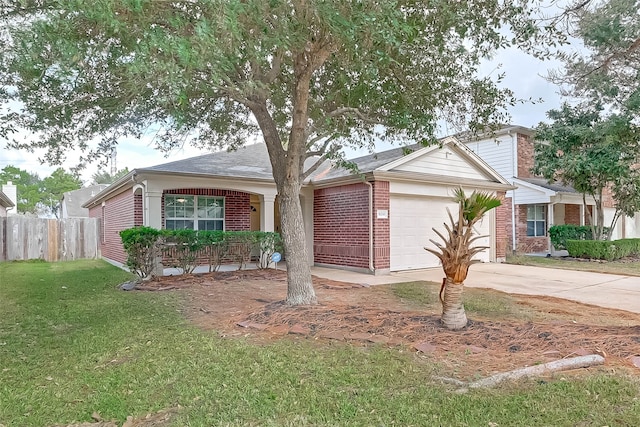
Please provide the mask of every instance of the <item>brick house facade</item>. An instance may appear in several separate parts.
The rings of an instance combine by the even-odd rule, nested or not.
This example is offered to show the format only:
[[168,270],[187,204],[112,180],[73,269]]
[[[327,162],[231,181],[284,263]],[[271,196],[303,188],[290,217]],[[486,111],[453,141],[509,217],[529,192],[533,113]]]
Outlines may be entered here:
[[[353,269],[378,274],[385,274],[409,265],[413,268],[426,268],[438,265],[423,248],[430,244],[426,232],[447,222],[446,206],[451,203],[454,190],[461,186],[466,191],[487,190],[502,196],[511,186],[469,150],[453,138],[449,138],[439,147],[413,146],[410,155],[402,148],[354,159],[362,174],[357,175],[326,162],[302,188],[301,200],[311,264]],[[102,228],[102,256],[123,265],[126,260],[118,232],[137,225],[164,228],[167,222],[165,200],[172,195],[172,207],[177,201],[176,196],[224,197],[224,230],[251,230],[259,222],[261,231],[277,231],[279,227],[275,185],[271,177],[270,164],[263,144],[244,148],[232,153],[217,153],[149,168],[134,170],[87,202],[91,217],[101,218]],[[505,256],[506,236],[504,225],[495,221],[508,221],[508,210],[502,210],[485,222],[483,233],[496,234],[490,251],[482,255],[484,261],[502,260]],[[393,247],[394,235],[401,235],[412,244],[418,260],[407,264],[396,261],[399,252]],[[420,220],[425,207],[431,219],[413,235],[404,230],[412,222],[397,220],[405,214]],[[199,209],[184,210],[192,213],[187,222],[197,226]],[[393,204],[392,200],[404,200],[411,212],[398,212],[400,204]],[[254,213],[260,213],[258,222]],[[175,220],[176,210],[170,219]]]
[[[547,230],[550,226],[563,224],[584,225],[590,223],[589,217],[594,210],[595,202],[587,196],[587,206],[584,206],[582,195],[572,188],[558,183],[549,183],[543,178],[532,174],[535,158],[534,130],[518,126],[506,126],[490,136],[466,141],[466,145],[500,174],[518,188],[506,193],[503,205],[498,211],[507,232],[506,241],[506,252],[537,253],[552,252]],[[640,213],[634,218],[624,218],[614,230],[613,238],[634,237],[640,234]],[[603,206],[605,210],[605,226],[613,215],[614,205],[610,191],[605,190],[603,197]],[[540,233],[542,227],[537,227],[544,221],[544,233]]]
[[[362,183],[343,185],[314,190],[314,263],[320,265],[340,265],[357,269],[372,269],[376,271],[388,271],[390,267],[390,229],[388,220],[374,216],[370,222],[370,211],[389,210],[389,183],[385,181],[374,181],[366,184]],[[373,256],[370,264],[370,255]]]

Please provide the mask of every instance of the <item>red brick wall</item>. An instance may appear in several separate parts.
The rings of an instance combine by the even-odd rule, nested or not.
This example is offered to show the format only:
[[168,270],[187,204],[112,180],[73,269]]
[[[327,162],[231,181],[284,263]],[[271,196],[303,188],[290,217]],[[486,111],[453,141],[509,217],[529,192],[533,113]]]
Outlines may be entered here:
[[580,220],[580,210],[581,206],[573,204],[566,204],[564,207],[565,210],[564,215],[564,223],[568,225],[580,225],[581,221]]
[[390,224],[388,218],[377,218],[377,210],[390,210],[389,182],[383,181],[373,181],[373,190],[374,244],[374,266],[375,270],[385,270],[390,268]]
[[[225,197],[225,231],[247,231],[251,229],[251,217],[250,194],[236,191],[212,189],[197,189],[192,188],[188,189],[183,189],[165,190],[163,194],[197,195],[204,196]],[[164,197],[162,203],[162,220],[164,225]]]
[[496,256],[498,260],[506,258],[507,251],[511,251],[512,245],[512,218],[511,213],[512,207],[511,202],[511,198],[506,198],[505,192],[497,192],[496,196],[501,199],[502,204],[496,208]]
[[104,211],[100,205],[94,207],[89,210],[89,216],[95,218],[101,218],[101,228],[103,239],[101,242],[101,251],[102,257],[125,264],[126,260],[126,255],[123,248],[119,234],[120,231],[135,226],[134,210],[135,200],[133,193],[129,189],[105,201]]
[[361,268],[369,268],[369,190],[367,185],[363,183],[358,183],[314,190],[314,263],[329,264]]
[[531,253],[544,252],[549,250],[549,242],[547,236],[535,237],[531,237],[527,236],[527,205],[516,205],[516,236],[517,244],[516,251],[523,253]]
[[614,208],[615,206],[615,200],[614,200],[611,188],[610,189],[610,186],[603,190],[603,198],[602,196],[603,207],[608,208]]
[[517,177],[524,178],[529,178],[533,176],[531,170],[534,165],[534,143],[532,138],[526,135],[518,133],[517,136]]

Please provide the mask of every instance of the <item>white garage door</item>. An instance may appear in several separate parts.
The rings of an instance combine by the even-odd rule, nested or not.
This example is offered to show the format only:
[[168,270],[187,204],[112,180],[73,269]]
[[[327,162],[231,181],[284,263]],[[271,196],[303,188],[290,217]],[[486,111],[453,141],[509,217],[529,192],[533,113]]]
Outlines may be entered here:
[[[391,195],[390,200],[390,271],[396,271],[436,267],[440,265],[438,258],[426,251],[424,247],[436,247],[428,240],[431,239],[440,242],[440,238],[433,232],[432,227],[444,233],[443,223],[449,223],[446,207],[450,209],[455,220],[457,213],[457,205],[448,199],[431,197]],[[490,229],[488,216],[475,226],[475,233],[488,236]],[[484,261],[489,261],[489,248],[475,257]],[[489,237],[477,240],[473,245],[489,246]]]

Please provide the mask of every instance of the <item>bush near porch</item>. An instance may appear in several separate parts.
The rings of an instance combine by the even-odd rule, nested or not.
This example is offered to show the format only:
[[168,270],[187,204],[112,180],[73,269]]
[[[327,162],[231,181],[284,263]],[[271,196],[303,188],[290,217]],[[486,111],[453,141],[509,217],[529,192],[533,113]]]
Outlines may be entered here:
[[[567,240],[593,240],[593,230],[591,226],[583,226],[568,224],[562,225],[555,225],[549,228],[549,237],[553,245],[556,250],[567,250]],[[608,232],[608,227],[605,227],[604,231]]]
[[257,231],[198,231],[186,229],[182,230],[160,230],[149,227],[141,226],[120,231],[120,235],[127,257],[127,265],[133,273],[142,278],[149,277],[153,272],[160,256],[164,265],[181,269],[184,274],[191,274],[197,265],[206,264],[210,266],[210,271],[216,271],[223,262],[233,262],[238,263],[241,269],[251,258],[252,254],[256,254],[257,260],[256,264],[258,268],[266,268],[270,265],[272,253],[283,250],[282,238],[278,233]]

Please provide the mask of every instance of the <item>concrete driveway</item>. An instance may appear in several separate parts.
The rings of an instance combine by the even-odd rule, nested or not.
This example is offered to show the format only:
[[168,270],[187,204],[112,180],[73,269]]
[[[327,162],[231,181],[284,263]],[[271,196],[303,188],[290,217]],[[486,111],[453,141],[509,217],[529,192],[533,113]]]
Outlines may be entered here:
[[[626,310],[640,314],[640,277],[625,276],[537,267],[490,263],[472,265],[465,285],[471,287],[490,288],[509,293],[552,296],[605,307]],[[336,280],[372,285],[421,280],[431,281],[440,283],[444,277],[441,268],[399,272],[386,276],[376,276],[313,266],[312,274]]]

